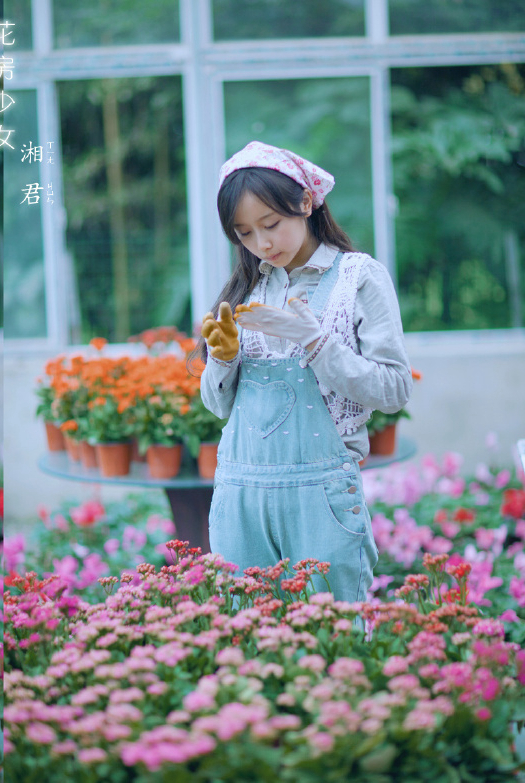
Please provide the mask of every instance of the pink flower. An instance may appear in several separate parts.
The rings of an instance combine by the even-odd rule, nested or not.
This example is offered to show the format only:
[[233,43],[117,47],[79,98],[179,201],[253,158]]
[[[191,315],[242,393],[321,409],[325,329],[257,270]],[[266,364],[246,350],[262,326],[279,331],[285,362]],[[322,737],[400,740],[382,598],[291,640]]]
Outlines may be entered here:
[[519,683],[525,686],[525,650],[523,649],[516,653],[517,677]]
[[79,565],[77,560],[71,555],[67,555],[61,560],[54,558],[53,563],[54,573],[60,576],[65,583],[71,588],[77,586],[77,582],[76,573]]
[[317,654],[311,655],[306,655],[299,659],[298,664],[301,668],[307,669],[315,673],[318,673],[324,670],[326,663],[325,659],[321,655]]
[[481,462],[476,468],[475,475],[478,480],[484,484],[488,485],[492,485],[493,481],[493,477],[491,472],[487,465]]
[[386,662],[383,667],[383,672],[386,676],[390,676],[395,675],[406,672],[409,667],[409,661],[405,658],[401,656],[395,655],[389,658]]
[[290,714],[285,715],[277,715],[269,719],[268,723],[272,729],[275,729],[279,731],[283,731],[297,729],[301,724],[301,720],[299,716]]
[[441,536],[437,536],[427,543],[426,550],[434,554],[444,554],[449,552],[453,548],[453,543],[449,540]]
[[183,574],[183,580],[184,582],[190,585],[196,585],[200,584],[206,580],[206,567],[202,564],[196,564]]
[[314,749],[322,753],[326,753],[332,750],[335,740],[328,732],[316,731],[308,735],[308,742]]
[[109,571],[109,565],[103,561],[98,553],[91,553],[83,560],[84,566],[79,575],[78,585],[79,589],[88,586],[96,582],[98,578]]
[[328,672],[334,679],[351,679],[355,676],[364,672],[364,665],[361,660],[349,658],[340,658],[328,667]]
[[102,748],[96,747],[80,749],[77,757],[80,762],[86,764],[91,763],[95,763],[103,761],[107,758],[107,754]]
[[120,547],[120,543],[119,539],[112,538],[107,540],[104,544],[104,549],[106,553],[111,555],[117,551]]
[[465,559],[473,564],[469,579],[469,601],[480,606],[489,606],[493,603],[484,595],[491,589],[501,586],[504,583],[502,577],[492,577],[493,564],[490,559],[481,559],[488,556],[484,553],[477,553],[474,546],[468,545],[465,550]]
[[131,727],[125,725],[115,724],[111,724],[102,728],[101,732],[103,736],[107,741],[112,742],[126,738],[130,735],[132,731]]
[[505,629],[500,621],[490,618],[485,618],[478,621],[474,626],[472,630],[473,634],[495,637],[499,637],[503,638],[505,635]]
[[430,712],[424,711],[416,708],[407,714],[403,722],[403,728],[413,731],[422,730],[434,730],[436,723],[435,715]]
[[439,666],[435,663],[428,663],[420,666],[419,671],[419,675],[421,678],[436,679],[439,677],[440,671]]
[[511,479],[511,474],[508,469],[504,469],[497,474],[495,478],[494,485],[496,489],[501,489],[506,486],[507,486]]
[[123,549],[127,551],[133,547],[139,550],[147,543],[147,536],[145,532],[131,525],[127,525],[124,529],[122,543]]
[[54,730],[47,724],[40,722],[36,722],[32,723],[29,723],[26,728],[26,736],[32,741],[38,744],[51,744],[55,742],[57,738]]
[[520,579],[516,576],[513,576],[510,582],[509,588],[509,592],[512,597],[517,601],[519,607],[525,607],[525,579]]
[[507,536],[508,529],[506,525],[503,525],[495,529],[477,528],[475,534],[476,542],[479,548],[484,549],[491,549],[492,547],[495,556],[499,556],[503,549],[503,545]]
[[86,527],[94,525],[99,520],[105,516],[105,510],[102,504],[97,501],[91,500],[78,507],[70,509],[70,516],[75,524],[80,527]]
[[190,712],[198,712],[203,710],[212,709],[216,706],[214,698],[209,694],[198,691],[192,691],[184,697],[183,702],[184,709],[188,710]]
[[487,707],[480,707],[476,712],[476,717],[480,720],[484,721],[489,720],[492,716],[491,710]]
[[216,663],[219,665],[229,665],[237,667],[244,663],[244,653],[238,648],[229,647],[219,651],[215,657]]
[[409,693],[420,686],[420,682],[418,677],[412,674],[403,674],[393,678],[388,682],[387,686],[392,692],[400,691]]
[[444,454],[442,462],[442,471],[444,475],[451,478],[457,476],[463,463],[463,458],[461,454],[453,452],[448,452]]
[[454,538],[461,529],[459,524],[450,520],[446,520],[441,525],[441,529],[444,535],[449,538]]
[[445,476],[439,480],[436,485],[436,491],[442,494],[449,495],[454,498],[460,498],[464,491],[466,483],[464,479],[459,477],[455,478],[450,478]]
[[377,591],[385,589],[394,579],[394,577],[382,574],[374,577],[369,592],[373,594]]
[[176,533],[176,528],[172,520],[157,514],[149,515],[146,525],[146,530],[148,533],[152,533],[158,530],[170,537]]
[[476,542],[479,548],[485,549],[489,549],[492,545],[494,541],[494,530],[490,529],[478,528],[475,533]]
[[143,699],[145,694],[144,694],[143,690],[137,687],[131,687],[125,689],[115,690],[110,693],[109,700],[111,704],[130,703],[128,702],[139,701]]
[[507,609],[499,616],[498,620],[505,622],[520,622],[520,619],[516,613],[514,609]]
[[156,545],[155,545],[154,549],[158,554],[162,555],[167,563],[172,564],[173,560],[170,549],[169,550],[165,543],[161,543]]
[[47,528],[49,526],[48,524],[50,519],[50,511],[47,507],[42,504],[37,506],[37,513],[39,517]]
[[55,755],[75,755],[78,749],[76,744],[73,740],[69,739],[59,742],[55,743],[51,748],[51,753]]
[[146,689],[148,693],[152,695],[159,696],[165,693],[168,689],[168,685],[164,682],[154,682],[149,685]]
[[498,680],[494,677],[490,677],[487,681],[483,683],[481,691],[482,698],[486,701],[491,701],[496,698],[500,691],[500,686]]
[[19,565],[22,565],[25,561],[25,537],[21,534],[15,534],[17,535],[5,537],[4,542],[3,552],[4,560],[4,569],[6,572],[17,571]]

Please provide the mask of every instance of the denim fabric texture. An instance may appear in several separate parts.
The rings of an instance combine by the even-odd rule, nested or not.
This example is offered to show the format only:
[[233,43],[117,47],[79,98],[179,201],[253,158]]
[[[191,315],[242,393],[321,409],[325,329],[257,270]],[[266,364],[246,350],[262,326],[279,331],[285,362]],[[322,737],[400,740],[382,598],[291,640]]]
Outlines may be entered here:
[[[249,566],[267,567],[288,556],[292,565],[306,557],[331,562],[328,578],[336,600],[363,601],[372,580],[377,554],[357,460],[351,457],[325,405],[312,368],[299,366],[299,357],[268,360],[242,359],[236,395],[231,415],[220,442],[214,492],[210,512],[210,544],[213,552],[219,552],[229,561],[239,565],[240,573]],[[321,312],[336,280],[338,263],[323,276],[323,284],[316,289],[311,305],[314,312]],[[314,586],[319,592],[327,589],[324,580],[320,577]]]

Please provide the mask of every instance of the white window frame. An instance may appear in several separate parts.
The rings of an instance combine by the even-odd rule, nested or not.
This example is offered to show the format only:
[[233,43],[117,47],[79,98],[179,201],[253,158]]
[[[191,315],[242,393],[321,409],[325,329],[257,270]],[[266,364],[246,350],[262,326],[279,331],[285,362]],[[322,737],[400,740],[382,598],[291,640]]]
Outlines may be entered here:
[[[364,0],[366,28],[362,37],[213,42],[212,0],[179,0],[181,42],[171,44],[53,49],[52,0],[32,0],[33,51],[16,53],[16,66],[10,86],[14,89],[37,89],[39,139],[60,139],[56,81],[93,78],[130,77],[141,75],[182,75],[183,89],[192,310],[195,321],[205,313],[230,274],[230,252],[218,221],[215,202],[218,173],[225,156],[223,84],[232,81],[366,76],[370,77],[373,216],[376,257],[386,264],[395,280],[394,223],[394,202],[389,141],[390,136],[389,69],[416,66],[469,65],[525,61],[525,33],[452,34],[390,37],[388,29],[388,0]],[[63,201],[61,166],[53,166],[54,205],[42,204],[47,326],[47,338],[4,341],[6,352],[62,351],[67,344],[68,314],[60,286],[64,276],[66,213]],[[58,144],[56,160],[61,160]]]

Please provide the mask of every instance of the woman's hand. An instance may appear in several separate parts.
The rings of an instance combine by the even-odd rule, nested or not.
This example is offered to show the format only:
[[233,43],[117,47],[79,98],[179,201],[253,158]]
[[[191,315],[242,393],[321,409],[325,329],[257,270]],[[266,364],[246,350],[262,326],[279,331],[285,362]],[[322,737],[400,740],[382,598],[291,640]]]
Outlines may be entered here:
[[259,331],[268,335],[287,339],[300,345],[310,351],[322,334],[320,325],[313,313],[299,298],[294,297],[287,301],[293,313],[269,306],[255,303],[248,305],[240,305],[236,306],[235,320],[244,328],[255,331]]
[[219,316],[217,320],[211,311],[204,316],[201,331],[202,335],[206,341],[210,352],[213,357],[221,361],[231,361],[236,355],[239,349],[238,330],[233,317],[229,302],[222,302],[219,306]]

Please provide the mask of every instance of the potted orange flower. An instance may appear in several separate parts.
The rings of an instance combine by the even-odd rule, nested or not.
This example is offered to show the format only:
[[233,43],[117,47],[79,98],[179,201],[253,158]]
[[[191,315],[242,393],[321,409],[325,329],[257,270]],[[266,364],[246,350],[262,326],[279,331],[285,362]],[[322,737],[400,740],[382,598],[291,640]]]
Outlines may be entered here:
[[39,400],[36,410],[36,416],[42,418],[45,426],[48,450],[53,452],[66,450],[64,436],[60,428],[61,421],[58,412],[57,392],[61,390],[63,384],[64,368],[64,356],[60,356],[55,359],[48,361],[45,367],[45,378],[38,378],[36,393]]
[[187,445],[192,456],[197,458],[199,473],[202,478],[214,478],[217,461],[217,455],[218,445],[227,419],[219,419],[205,407],[199,394],[193,401],[187,416]]
[[188,374],[185,361],[171,354],[166,354],[161,356],[149,357],[136,364],[136,371],[132,374],[136,384],[136,402],[134,411],[139,453],[145,453],[150,473],[154,478],[173,478],[179,471],[182,459],[182,448],[187,434],[186,415],[190,407],[190,400],[198,392],[199,381]]
[[[367,423],[367,427],[370,443],[370,454],[386,456],[391,455],[395,453],[397,438],[397,422],[402,418],[412,418],[406,409],[403,408],[395,413],[388,414],[375,410],[372,414]],[[417,381],[422,378],[421,372],[412,369],[412,378]]]

